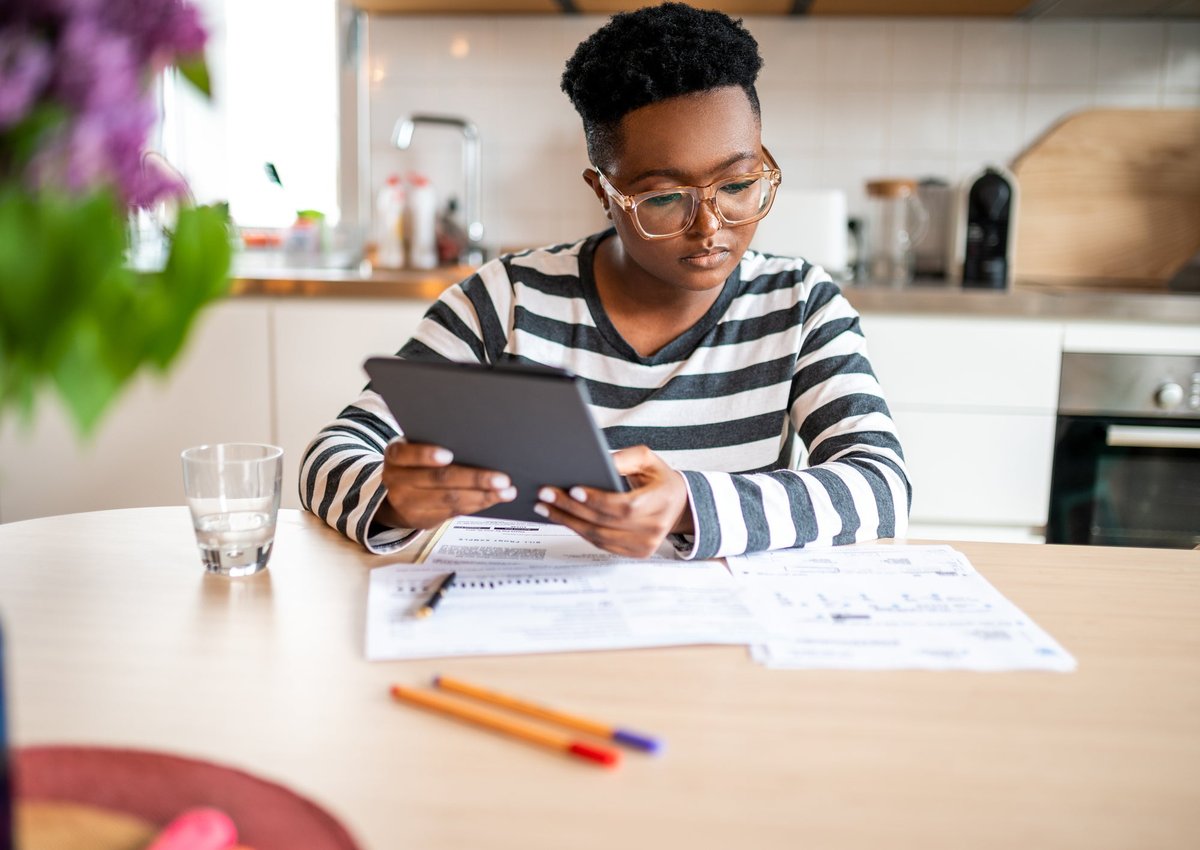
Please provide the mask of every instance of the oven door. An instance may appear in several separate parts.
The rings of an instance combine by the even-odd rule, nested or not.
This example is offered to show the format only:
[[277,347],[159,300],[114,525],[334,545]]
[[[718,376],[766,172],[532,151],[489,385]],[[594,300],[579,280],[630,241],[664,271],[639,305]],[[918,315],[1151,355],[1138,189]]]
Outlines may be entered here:
[[1057,543],[1184,548],[1200,547],[1200,419],[1157,419],[1112,417],[1060,416],[1057,423],[1046,542]]

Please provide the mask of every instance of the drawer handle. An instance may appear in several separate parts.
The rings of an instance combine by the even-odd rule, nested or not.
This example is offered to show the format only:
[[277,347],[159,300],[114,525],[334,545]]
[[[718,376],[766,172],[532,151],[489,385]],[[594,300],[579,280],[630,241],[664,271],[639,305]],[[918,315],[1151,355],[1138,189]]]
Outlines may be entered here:
[[1124,426],[1118,425],[1109,425],[1106,434],[1106,445],[1117,447],[1200,449],[1200,428],[1189,427]]

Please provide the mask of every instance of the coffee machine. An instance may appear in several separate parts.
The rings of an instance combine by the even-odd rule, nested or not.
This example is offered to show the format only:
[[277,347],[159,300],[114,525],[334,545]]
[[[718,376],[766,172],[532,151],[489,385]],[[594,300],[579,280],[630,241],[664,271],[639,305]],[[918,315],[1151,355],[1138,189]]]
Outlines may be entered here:
[[1006,289],[1012,286],[1017,211],[1019,198],[1017,179],[1009,170],[1000,166],[990,165],[964,182],[956,205],[958,218],[953,244],[957,253],[951,267],[951,276],[965,288]]

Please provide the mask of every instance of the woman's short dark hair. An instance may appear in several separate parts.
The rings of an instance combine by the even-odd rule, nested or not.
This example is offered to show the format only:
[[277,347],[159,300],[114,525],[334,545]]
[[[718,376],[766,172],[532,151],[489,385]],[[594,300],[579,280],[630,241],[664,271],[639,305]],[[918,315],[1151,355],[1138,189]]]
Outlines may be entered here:
[[617,147],[619,122],[628,113],[643,106],[671,98],[727,86],[740,86],[746,93],[756,116],[761,111],[754,83],[763,64],[755,39],[740,22],[720,12],[696,9],[681,3],[672,2],[618,14],[579,45],[566,65],[560,84],[582,119],[590,158],[599,167],[610,167]]

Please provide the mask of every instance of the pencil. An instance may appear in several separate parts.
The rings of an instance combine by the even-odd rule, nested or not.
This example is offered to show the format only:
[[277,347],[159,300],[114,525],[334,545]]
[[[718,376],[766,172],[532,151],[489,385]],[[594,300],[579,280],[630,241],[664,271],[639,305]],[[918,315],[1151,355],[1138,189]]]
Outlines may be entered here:
[[564,734],[547,729],[432,692],[408,688],[394,684],[391,689],[392,698],[466,721],[482,727],[606,766],[612,767],[619,763],[619,752],[575,740]]
[[442,537],[449,529],[453,523],[453,518],[443,522],[428,539],[414,560],[414,564],[419,564],[424,563]]
[[431,595],[417,612],[416,616],[422,618],[427,617],[432,614],[434,610],[442,598],[445,592],[456,576],[456,572],[452,572],[441,578],[435,587]]
[[662,748],[662,742],[654,737],[602,723],[496,692],[449,677],[434,676],[433,683],[436,688],[461,694],[472,698],[541,719],[578,731],[604,738],[651,753],[658,753]]

